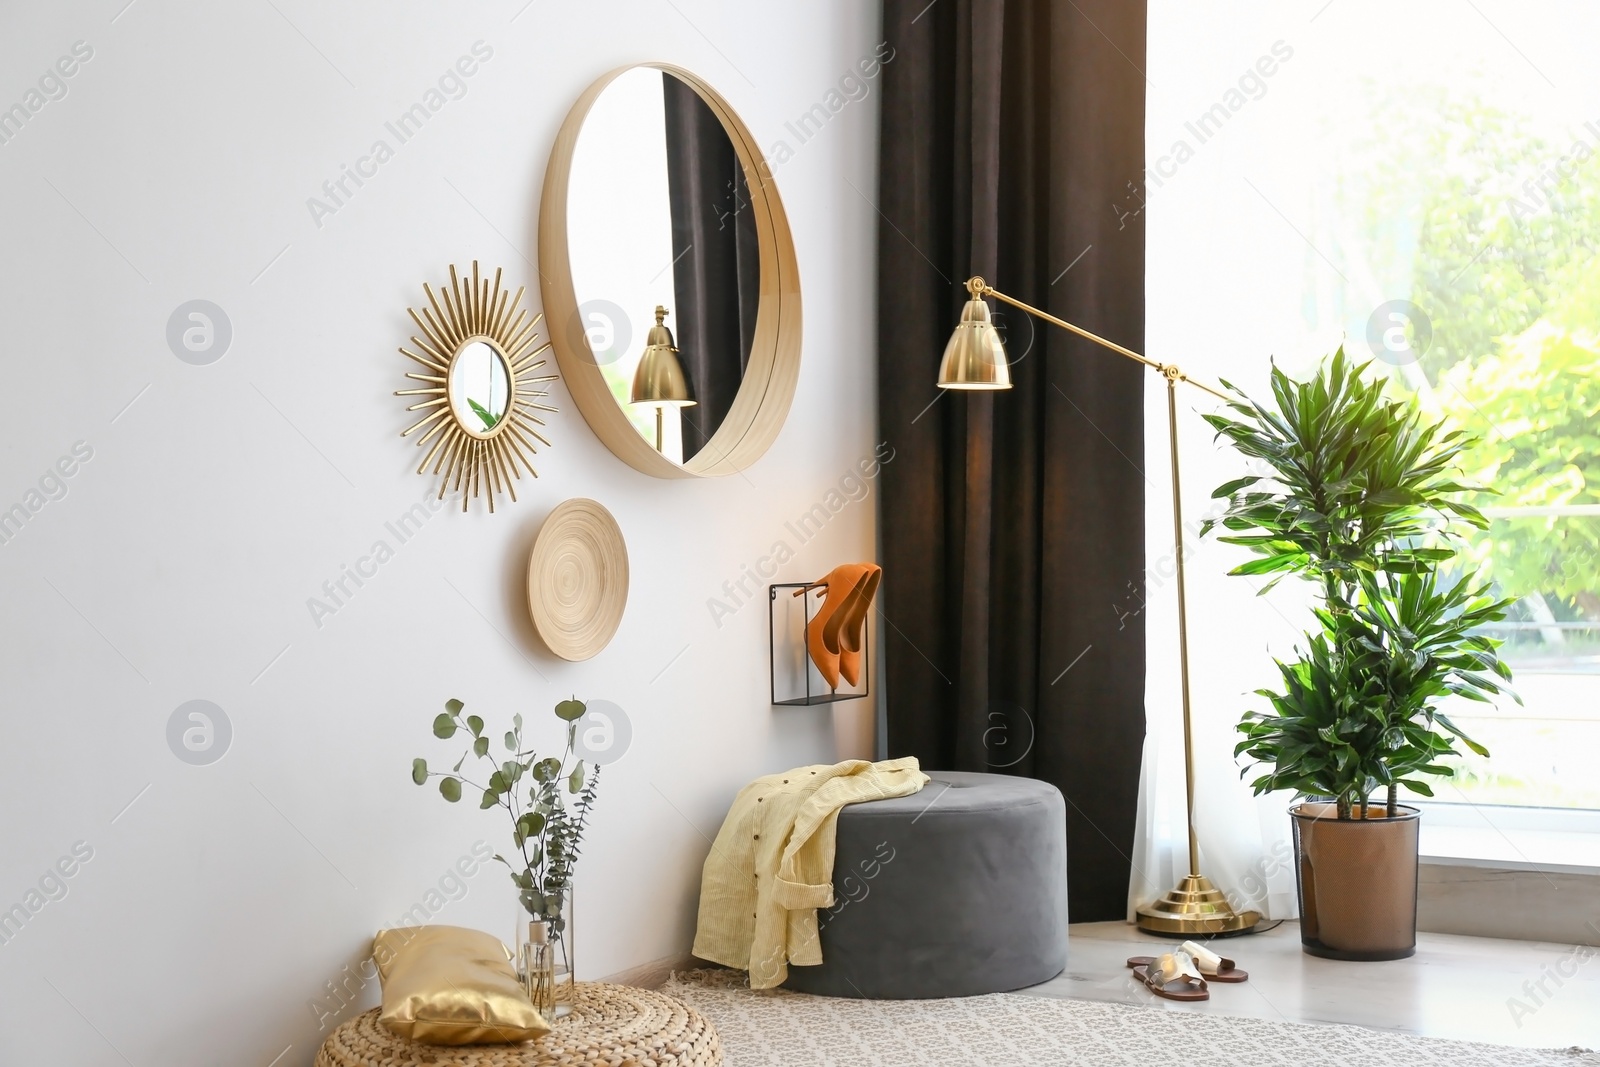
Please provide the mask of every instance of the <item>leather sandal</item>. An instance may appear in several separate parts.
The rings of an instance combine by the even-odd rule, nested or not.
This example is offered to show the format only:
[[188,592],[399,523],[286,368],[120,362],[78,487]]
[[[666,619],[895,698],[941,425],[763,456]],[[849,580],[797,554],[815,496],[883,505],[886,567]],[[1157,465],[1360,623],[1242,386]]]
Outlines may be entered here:
[[1199,943],[1191,940],[1183,942],[1181,949],[1188,952],[1195,961],[1202,974],[1210,980],[1228,983],[1244,982],[1248,980],[1248,973],[1238,969],[1234,960],[1218,955]]
[[1149,963],[1133,966],[1133,974],[1159,997],[1176,1001],[1209,1001],[1208,984],[1198,969],[1192,956],[1180,948],[1177,952],[1165,954]]
[[[1203,977],[1210,981],[1226,983],[1240,983],[1248,980],[1248,973],[1238,968],[1232,959],[1215,954],[1196,942],[1186,940],[1180,947],[1180,951],[1188,953]],[[1143,966],[1147,967],[1156,962],[1156,956],[1134,956],[1127,959],[1126,964],[1129,968]]]

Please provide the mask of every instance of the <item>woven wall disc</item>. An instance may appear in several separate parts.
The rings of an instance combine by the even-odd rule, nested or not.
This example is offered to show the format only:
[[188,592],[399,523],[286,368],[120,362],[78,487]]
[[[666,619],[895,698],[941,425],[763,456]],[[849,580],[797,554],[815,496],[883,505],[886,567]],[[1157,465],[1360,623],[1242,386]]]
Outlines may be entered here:
[[566,660],[577,661],[593,657],[610,642],[620,623],[628,596],[629,576],[627,549],[621,530],[610,512],[596,501],[576,497],[557,506],[540,530],[531,553],[528,575],[529,606],[536,629],[551,651]]

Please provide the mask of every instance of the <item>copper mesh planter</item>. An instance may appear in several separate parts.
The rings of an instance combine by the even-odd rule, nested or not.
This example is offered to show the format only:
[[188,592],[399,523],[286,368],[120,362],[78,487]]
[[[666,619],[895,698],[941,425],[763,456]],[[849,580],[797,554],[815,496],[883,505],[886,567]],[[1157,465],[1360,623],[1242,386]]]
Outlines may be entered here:
[[1402,805],[1396,818],[1387,818],[1383,803],[1373,805],[1366,819],[1339,820],[1334,803],[1308,802],[1292,807],[1303,951],[1316,956],[1341,960],[1377,961],[1407,958],[1415,953],[1418,880],[1419,809]]

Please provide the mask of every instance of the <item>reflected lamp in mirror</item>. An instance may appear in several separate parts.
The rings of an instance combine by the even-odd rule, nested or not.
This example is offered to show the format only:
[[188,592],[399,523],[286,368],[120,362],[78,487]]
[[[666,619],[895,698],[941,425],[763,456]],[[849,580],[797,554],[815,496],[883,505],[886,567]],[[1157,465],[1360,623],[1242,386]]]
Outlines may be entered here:
[[460,492],[464,512],[472,499],[483,495],[493,513],[496,495],[505,492],[516,501],[515,483],[525,470],[532,478],[538,476],[531,462],[540,444],[549,447],[540,413],[557,411],[539,400],[549,395],[540,385],[557,379],[557,375],[538,373],[549,361],[541,357],[550,343],[540,344],[537,328],[544,316],[519,307],[525,288],[511,295],[501,285],[502,270],[497,269],[492,281],[481,277],[475,260],[470,278],[460,278],[454,265],[449,266],[450,284],[437,295],[426,282],[423,287],[430,306],[407,311],[421,332],[398,350],[421,367],[405,375],[420,385],[395,394],[418,399],[406,409],[420,416],[401,436],[419,433],[417,445],[428,449],[416,472],[441,476],[439,499],[448,491]]
[[671,331],[663,322],[668,309],[658,304],[655,310],[655,325],[648,331],[646,347],[636,369],[631,388],[630,401],[637,406],[655,408],[655,445],[657,452],[663,452],[663,429],[664,409],[695,406],[696,402],[679,358]]

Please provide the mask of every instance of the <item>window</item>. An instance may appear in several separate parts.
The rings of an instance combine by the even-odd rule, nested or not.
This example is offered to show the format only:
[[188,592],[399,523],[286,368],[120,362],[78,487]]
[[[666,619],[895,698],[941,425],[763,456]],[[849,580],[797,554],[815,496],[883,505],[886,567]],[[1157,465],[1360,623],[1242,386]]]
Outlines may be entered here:
[[[1502,491],[1479,499],[1492,523],[1470,541],[1470,571],[1519,601],[1514,617],[1497,627],[1523,703],[1454,706],[1449,711],[1493,756],[1464,760],[1459,777],[1439,790],[1440,802],[1600,809],[1600,355],[1600,72],[1585,51],[1600,35],[1600,8],[1580,2],[1422,2],[1235,0],[1201,5],[1151,0],[1147,173],[1111,211],[1146,218],[1149,263],[1149,349],[1201,378],[1222,377],[1259,396],[1269,355],[1297,374],[1342,343],[1435,413],[1482,437],[1467,474]],[[1282,657],[1310,624],[1304,590],[1275,591],[1259,604],[1242,606],[1217,576],[1234,562],[1219,545],[1192,546],[1192,630],[1198,632],[1197,706],[1215,745],[1250,702],[1238,679],[1261,685],[1267,649]],[[1211,488],[1235,473],[1197,418],[1185,416],[1185,508],[1198,515]],[[1165,420],[1153,409],[1151,445],[1164,448]],[[1161,551],[1160,517],[1152,510],[1152,558]],[[1206,635],[1207,611],[1222,612],[1220,634]],[[1265,645],[1238,638],[1267,633]]]

